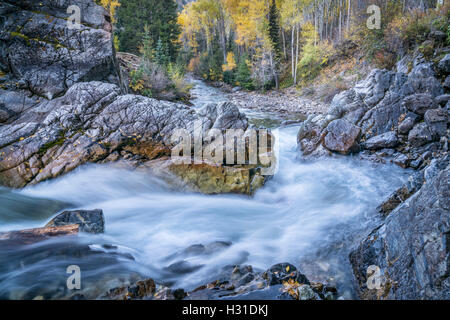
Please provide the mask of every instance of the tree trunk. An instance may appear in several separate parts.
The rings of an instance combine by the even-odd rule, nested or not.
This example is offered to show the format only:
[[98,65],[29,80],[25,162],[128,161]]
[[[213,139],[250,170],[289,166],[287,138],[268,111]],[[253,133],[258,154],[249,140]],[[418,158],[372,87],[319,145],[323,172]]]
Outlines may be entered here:
[[347,24],[347,31],[349,34],[350,29],[350,25],[351,13],[351,0],[348,0],[348,9]]
[[270,52],[270,62],[272,74],[274,78],[276,87],[276,90],[279,90],[279,82],[277,68],[277,64],[275,60],[274,62],[274,54],[272,49]]
[[300,30],[299,25],[298,23],[296,27],[297,29],[296,48],[296,52],[295,69],[294,84],[297,84],[297,73],[298,69],[299,51],[299,34]]
[[294,84],[295,82],[295,61],[294,48],[295,30],[295,26],[292,26],[291,43],[291,64],[292,70],[291,68],[292,73],[292,77],[294,80]]

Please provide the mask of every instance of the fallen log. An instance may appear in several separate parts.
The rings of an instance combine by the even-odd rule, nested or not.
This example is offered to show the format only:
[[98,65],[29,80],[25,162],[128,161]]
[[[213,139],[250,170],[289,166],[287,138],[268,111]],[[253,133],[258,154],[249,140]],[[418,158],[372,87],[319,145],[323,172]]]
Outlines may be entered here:
[[10,244],[30,244],[45,240],[50,238],[62,236],[74,235],[78,234],[79,230],[79,225],[74,223],[73,225],[69,225],[54,227],[48,227],[29,229],[17,231],[13,231],[0,233],[0,245],[5,243]]

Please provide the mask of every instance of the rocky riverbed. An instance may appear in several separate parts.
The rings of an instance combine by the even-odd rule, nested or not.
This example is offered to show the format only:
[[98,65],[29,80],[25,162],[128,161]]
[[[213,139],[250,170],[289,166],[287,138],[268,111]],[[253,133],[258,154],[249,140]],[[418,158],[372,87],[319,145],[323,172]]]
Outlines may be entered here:
[[[396,71],[374,70],[353,88],[336,95],[329,108],[288,92],[261,94],[235,90],[227,93],[195,80],[191,106],[127,94],[113,47],[109,14],[90,0],[78,1],[88,14],[83,15],[82,32],[75,34],[68,30],[65,21],[66,2],[7,0],[0,5],[2,20],[0,59],[0,184],[0,261],[0,298],[11,299],[354,299],[449,299],[448,245],[449,225],[448,143],[450,54],[432,63],[418,56],[411,60],[411,69],[401,60]],[[278,166],[271,176],[262,176],[262,163],[250,165],[172,165],[169,156],[174,143],[170,137],[176,128],[194,134],[196,122],[223,133],[228,129],[255,130],[271,129]],[[66,287],[67,267],[74,265],[82,270],[82,288],[74,291]],[[381,285],[376,288],[368,287],[369,270],[375,270]],[[15,29],[18,19],[23,22],[23,29]]]

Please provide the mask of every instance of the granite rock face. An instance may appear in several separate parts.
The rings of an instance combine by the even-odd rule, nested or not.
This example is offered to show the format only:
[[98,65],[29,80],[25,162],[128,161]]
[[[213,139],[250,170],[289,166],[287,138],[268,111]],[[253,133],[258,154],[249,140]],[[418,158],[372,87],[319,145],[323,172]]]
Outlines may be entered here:
[[73,4],[70,0],[56,1],[45,0],[39,1],[6,0],[0,6],[0,68],[6,75],[1,81],[3,87],[12,90],[22,91],[26,94],[49,99],[62,95],[75,83],[97,80],[119,82],[119,77],[111,33],[112,28],[109,15],[107,11],[90,0],[80,0],[75,4],[80,8],[81,20],[78,28],[72,28],[68,18],[73,14],[68,8]]
[[[171,149],[174,145],[171,140],[172,134],[176,129],[184,129],[193,133],[195,122],[201,123],[203,130],[214,129],[222,130],[233,129],[241,129],[245,131],[248,127],[247,118],[232,104],[208,105],[208,117],[202,109],[198,113],[184,105],[161,101],[136,95],[120,95],[120,88],[113,84],[98,82],[74,84],[63,97],[43,102],[21,113],[19,117],[11,123],[0,127],[0,182],[4,185],[17,188],[47,180],[68,172],[85,163],[92,162],[106,162],[126,158],[131,163],[136,166],[152,160],[171,155]],[[220,188],[207,192],[242,192],[249,189],[255,175],[249,172],[254,167],[232,171],[239,175],[246,175],[248,184],[237,188]],[[183,176],[192,171],[172,170]],[[212,170],[222,170],[215,167],[204,165]],[[222,182],[228,184],[229,173]]]
[[[400,204],[388,215],[384,223],[372,232],[350,255],[350,259],[355,277],[359,286],[359,295],[364,299],[450,299],[449,259],[450,255],[449,243],[450,227],[450,190],[449,186],[450,172],[449,159],[447,155],[444,159],[435,160],[422,172],[422,176],[409,183],[396,192],[396,197],[391,197],[392,202],[387,202],[384,209],[395,207],[396,200]],[[368,269],[371,265],[380,269],[379,287],[368,287]],[[415,188],[419,190],[414,193]]]

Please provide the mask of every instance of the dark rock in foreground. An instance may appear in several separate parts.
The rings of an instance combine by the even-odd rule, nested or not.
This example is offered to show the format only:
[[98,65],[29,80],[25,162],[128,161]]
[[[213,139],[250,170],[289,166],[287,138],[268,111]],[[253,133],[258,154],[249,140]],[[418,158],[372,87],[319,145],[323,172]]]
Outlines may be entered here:
[[85,211],[87,210],[67,211],[63,212],[55,217],[48,223],[47,223],[46,227],[57,227],[69,225],[79,225],[79,229],[81,232],[92,233],[96,234],[99,233],[104,233],[104,218],[103,211],[99,209],[95,209],[97,210]]
[[273,295],[272,299],[321,300],[323,299],[332,300],[337,298],[337,292],[335,288],[327,286],[321,283],[311,283],[294,265],[287,263],[282,263],[273,266],[264,272],[258,272],[254,270],[252,266],[238,265],[240,266],[228,266],[223,268],[222,276],[216,281],[203,285],[189,292],[182,289],[173,289],[158,284],[152,279],[137,282],[133,284],[113,289],[100,298],[104,299],[133,300],[179,300],[183,299],[190,300],[204,300],[224,298],[231,298],[259,292],[270,289]]

